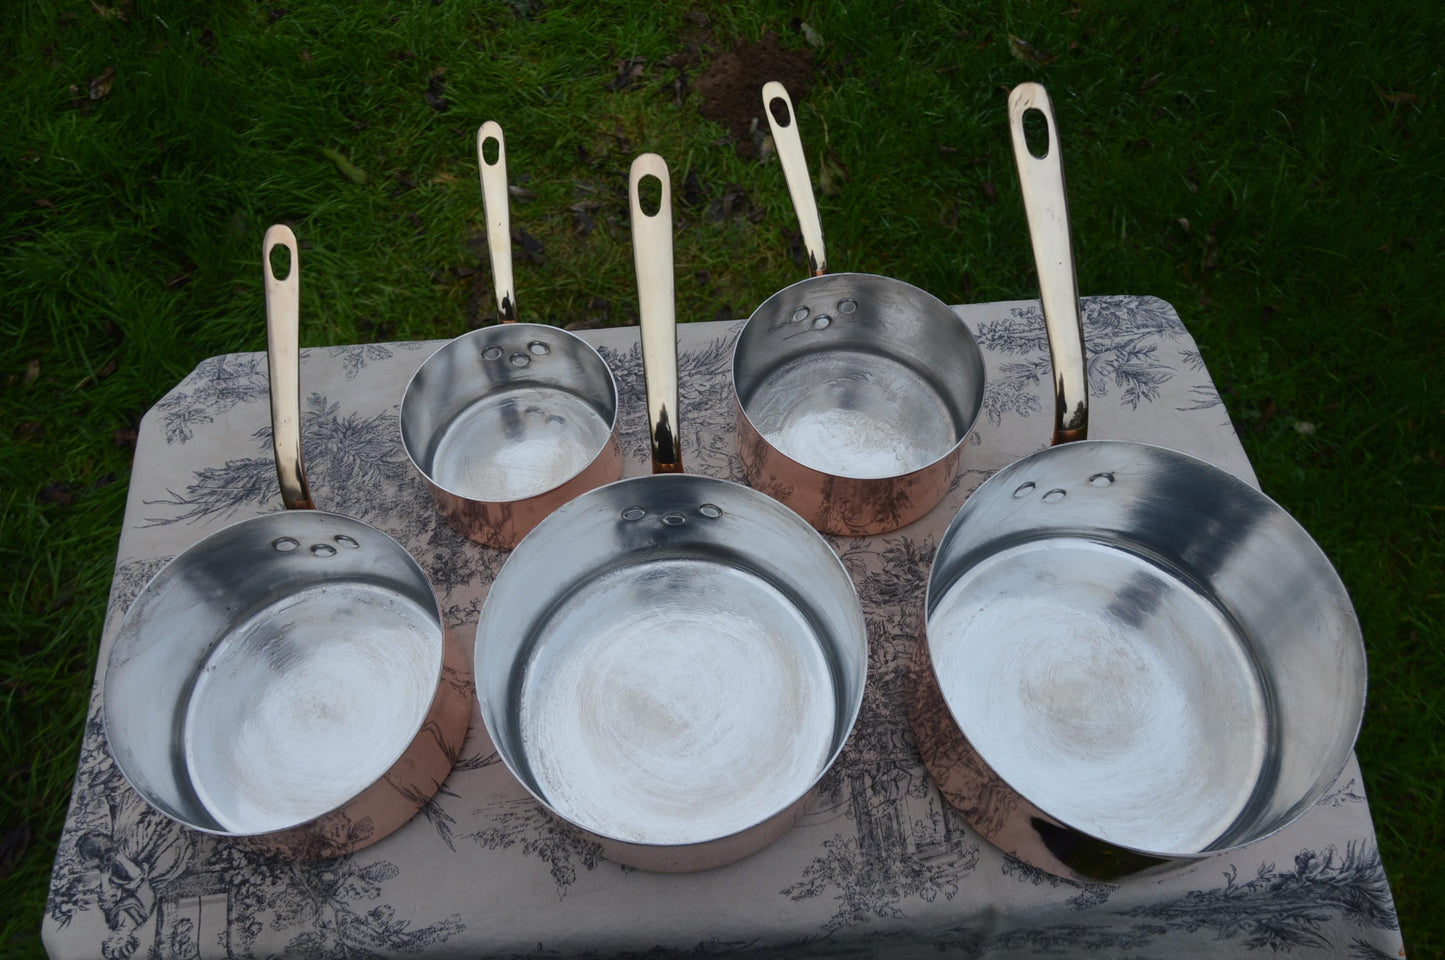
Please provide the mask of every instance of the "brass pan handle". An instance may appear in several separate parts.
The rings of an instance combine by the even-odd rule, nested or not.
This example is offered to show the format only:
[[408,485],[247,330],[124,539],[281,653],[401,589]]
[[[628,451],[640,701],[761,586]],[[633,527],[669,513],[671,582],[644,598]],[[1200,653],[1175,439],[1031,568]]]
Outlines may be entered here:
[[[650,152],[636,157],[631,166],[629,181],[630,212],[635,267],[639,294],[640,325],[652,456],[654,473],[682,473],[679,425],[679,404],[670,174],[663,158]],[[639,191],[640,182],[648,176],[660,181],[661,197],[658,211],[650,216],[643,211]]]
[[[487,121],[479,129],[477,135],[477,154],[487,230],[487,238],[500,323],[516,322],[515,290],[510,233],[509,204],[505,143],[502,129],[496,121]],[[488,140],[496,140],[498,156],[495,163],[487,163],[484,147]]]
[[[299,363],[299,261],[297,243],[293,232],[285,225],[272,225],[263,237],[263,264],[267,330],[267,358],[274,453],[283,504],[286,509],[315,509],[305,474],[302,452]],[[275,277],[270,258],[273,248],[285,246],[290,254],[289,273],[283,280]]]
[[[1054,444],[1087,438],[1088,394],[1086,358],[1063,171],[1053,110],[1046,88],[1036,83],[1024,83],[1014,88],[1009,99],[1009,118],[1014,152],[1033,248],[1054,376],[1055,409]],[[1047,121],[1048,151],[1040,158],[1029,151],[1023,128],[1023,117],[1030,110],[1038,110]]]
[[[809,260],[810,276],[818,276],[827,272],[826,255],[821,225],[798,129],[792,102],[786,88],[780,82],[770,81],[763,86],[762,95],[764,109],[798,220]],[[775,103],[786,109],[786,119],[781,123],[773,111]]]

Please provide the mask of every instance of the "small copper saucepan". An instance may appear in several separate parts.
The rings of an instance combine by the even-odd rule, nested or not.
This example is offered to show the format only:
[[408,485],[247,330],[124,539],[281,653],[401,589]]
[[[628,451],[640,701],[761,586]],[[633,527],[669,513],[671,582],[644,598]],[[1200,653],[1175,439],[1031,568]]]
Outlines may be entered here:
[[[478,130],[477,151],[500,324],[467,333],[443,346],[420,366],[405,390],[399,415],[403,446],[427,484],[441,513],[465,536],[494,547],[509,548],[555,508],[590,488],[621,478],[622,463],[617,416],[617,388],[611,372],[594,347],[569,332],[547,325],[517,323],[511,252],[505,146],[500,126],[490,120]],[[488,162],[484,152],[489,141],[497,145],[497,161]]]
[[[920,752],[942,792],[985,838],[1036,867],[1064,876],[1109,880],[1234,849],[1283,829],[1325,792],[1349,758],[1363,713],[1366,675],[1363,642],[1345,587],[1317,544],[1285,510],[1254,487],[1216,466],[1164,447],[1121,440],[1088,440],[1082,331],[1056,129],[1048,95],[1038,84],[1023,84],[1009,98],[1010,122],[1056,376],[1054,446],[1002,468],[969,496],[940,541],[926,589],[927,641],[919,647],[910,717]],[[1022,117],[1033,109],[1047,120],[1049,150],[1036,157],[1025,142]]]
[[[285,226],[272,226],[263,242],[274,453],[285,511],[233,523],[190,547],[156,574],[129,608],[110,649],[103,687],[104,728],[118,767],[138,793],[161,812],[194,830],[234,838],[272,853],[294,858],[339,857],[383,838],[407,821],[435,794],[460,750],[470,717],[469,666],[464,648],[446,631],[433,589],[421,568],[397,542],[365,522],[313,509],[301,455],[298,330],[299,270],[295,237]],[[290,250],[291,272],[278,281],[269,256],[278,244]]]
[[[789,830],[845,744],[861,705],[867,666],[866,630],[856,592],[843,564],[821,536],[779,502],[740,484],[681,472],[669,182],[663,159],[647,153],[631,166],[630,190],[654,474],[598,487],[556,510],[516,546],[487,594],[476,632],[477,691],[485,724],[504,764],[547,810],[597,843],[608,858],[641,868],[676,872],[720,866],[755,852]],[[654,177],[662,183],[661,209],[648,215],[639,203],[639,181]]]
[[931,294],[902,281],[870,274],[827,274],[822,233],[791,102],[783,85],[772,81],[763,88],[764,106],[802,230],[813,275],[774,294],[753,312],[736,341],[733,359],[739,453],[748,483],[788,505],[822,531],[846,535],[872,535],[905,526],[932,509],[948,491],[958,471],[962,446],[980,411],[984,388],[983,360],[972,334],[954,311]]

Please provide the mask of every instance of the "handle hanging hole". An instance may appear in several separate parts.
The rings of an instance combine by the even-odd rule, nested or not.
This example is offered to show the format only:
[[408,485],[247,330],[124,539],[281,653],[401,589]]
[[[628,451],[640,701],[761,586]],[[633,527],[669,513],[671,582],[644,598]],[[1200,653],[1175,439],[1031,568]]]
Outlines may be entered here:
[[272,276],[279,281],[286,281],[290,276],[292,268],[292,260],[290,248],[286,245],[278,243],[271,247],[267,255]]
[[1043,112],[1035,107],[1025,111],[1021,119],[1023,127],[1025,142],[1030,153],[1035,159],[1044,159],[1049,155],[1051,148],[1049,125],[1047,118]]
[[494,136],[483,137],[481,150],[483,162],[488,166],[494,166],[499,162],[501,153],[501,144],[499,139]]
[[639,208],[646,217],[655,217],[661,211],[662,201],[662,182],[656,175],[648,174],[639,178],[637,188]]
[[780,97],[776,97],[770,100],[768,107],[775,121],[780,128],[788,128],[791,124],[792,120],[787,101]]

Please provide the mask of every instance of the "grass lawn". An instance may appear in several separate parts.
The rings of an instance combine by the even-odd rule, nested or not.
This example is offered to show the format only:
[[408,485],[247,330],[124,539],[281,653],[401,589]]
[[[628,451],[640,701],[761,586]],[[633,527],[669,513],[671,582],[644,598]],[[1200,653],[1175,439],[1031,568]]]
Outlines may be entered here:
[[790,83],[834,268],[907,279],[951,303],[1034,297],[1037,291],[1007,129],[1006,91],[1026,79],[1047,84],[1058,115],[1082,294],[1152,293],[1173,303],[1199,345],[1266,491],[1304,523],[1342,573],[1363,624],[1370,660],[1369,706],[1358,750],[1407,946],[1424,956],[1445,949],[1441,864],[1445,470],[1439,363],[1445,344],[1438,299],[1445,187],[1440,102],[1445,16],[1435,2],[1274,4],[931,2],[836,5],[551,3],[187,2],[180,0],[32,0],[9,9],[0,28],[0,325],[7,348],[0,364],[0,553],[9,572],[0,621],[0,952],[37,956],[49,873],[69,797],[140,416],[204,357],[264,347],[259,251],[268,224],[290,223],[303,244],[303,345],[449,337],[494,318],[473,140],[479,123],[496,118],[507,132],[520,318],[580,327],[635,323],[636,297],[626,211],[626,170],[637,152],[662,153],[674,174],[679,320],[738,318],[805,271],[783,175],[747,118],[757,116],[759,71]]

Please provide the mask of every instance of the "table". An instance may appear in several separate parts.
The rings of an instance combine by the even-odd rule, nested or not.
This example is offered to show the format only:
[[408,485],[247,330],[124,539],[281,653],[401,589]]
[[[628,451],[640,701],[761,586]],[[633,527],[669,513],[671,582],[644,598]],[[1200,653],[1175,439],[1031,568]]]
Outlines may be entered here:
[[[172,823],[137,798],[107,752],[99,691],[108,645],[129,602],[167,559],[223,524],[281,508],[271,453],[264,356],[236,353],[206,360],[148,412],[142,423],[100,657],[70,809],[56,859],[42,939],[53,958],[301,956],[865,956],[945,953],[975,958],[1089,954],[1178,958],[1295,950],[1294,956],[1397,957],[1402,941],[1355,760],[1309,813],[1273,838],[1157,876],[1110,884],[1065,881],[1029,867],[981,841],[941,799],[922,768],[904,716],[908,663],[922,628],[923,589],[936,541],[967,494],[1000,466],[1047,445],[1052,419],[1045,334],[1037,301],[955,307],[983,348],[988,380],[983,412],[967,444],[961,475],[944,503],[910,528],[868,539],[829,538],[858,584],[868,626],[871,666],[863,711],[849,744],[799,825],[766,850],[729,867],[697,874],[659,875],[617,866],[547,816],[502,766],[475,711],[462,755],[439,794],[401,831],[347,858],[284,864]],[[317,505],[372,522],[407,546],[431,577],[451,629],[472,635],[483,596],[507,555],[463,539],[441,520],[399,443],[397,408],[410,375],[439,342],[343,346],[303,351],[302,386],[307,459]],[[1152,297],[1113,296],[1084,299],[1093,436],[1153,441],[1194,454],[1257,482],[1196,346],[1171,305]],[[680,326],[683,454],[692,471],[741,481],[733,435],[729,356],[740,323],[716,322]],[[644,474],[648,460],[637,329],[583,331],[608,360],[619,382],[627,475]]]

